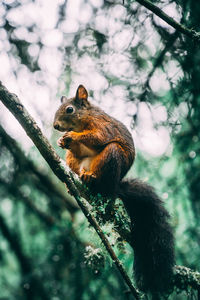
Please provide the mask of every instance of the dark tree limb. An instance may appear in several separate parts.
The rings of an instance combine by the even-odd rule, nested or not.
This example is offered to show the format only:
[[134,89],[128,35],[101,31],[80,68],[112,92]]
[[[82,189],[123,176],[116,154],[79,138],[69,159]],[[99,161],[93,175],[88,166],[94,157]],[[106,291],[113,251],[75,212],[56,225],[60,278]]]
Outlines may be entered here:
[[72,195],[76,200],[82,211],[92,226],[96,231],[105,247],[122,276],[124,280],[129,287],[131,292],[135,298],[135,299],[139,299],[140,297],[138,292],[133,285],[129,277],[121,263],[118,259],[109,242],[107,238],[104,234],[101,228],[94,217],[91,213],[86,200],[82,199],[81,195],[75,184],[75,181],[71,171],[69,170],[63,165],[61,160],[47,140],[43,135],[40,129],[34,120],[29,114],[25,108],[16,95],[11,93],[0,83],[0,99],[3,103],[17,119],[40,152],[54,173],[60,180],[66,184],[69,190]]
[[8,184],[1,179],[0,180],[0,187],[4,187],[9,194],[10,194],[17,199],[18,199],[25,204],[26,207],[32,212],[43,222],[48,226],[52,226],[55,225],[56,220],[50,215],[47,214],[39,209],[28,196],[23,194],[20,190],[16,189],[13,183],[9,184]]
[[181,24],[176,21],[171,17],[165,13],[159,8],[150,1],[148,0],[134,0],[139,3],[151,11],[156,15],[166,22],[168,24],[181,33],[193,39],[194,41],[199,42],[200,40],[200,32],[196,32],[195,30],[191,29],[189,29],[185,26]]

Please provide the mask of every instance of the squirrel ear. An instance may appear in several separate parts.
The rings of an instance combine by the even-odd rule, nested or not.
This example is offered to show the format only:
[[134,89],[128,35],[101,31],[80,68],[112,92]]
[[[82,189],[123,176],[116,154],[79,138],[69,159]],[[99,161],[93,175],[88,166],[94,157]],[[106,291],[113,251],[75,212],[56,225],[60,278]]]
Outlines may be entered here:
[[61,99],[61,103],[62,103],[66,102],[67,98],[64,96],[62,96]]
[[77,88],[75,99],[78,100],[87,100],[88,96],[88,92],[87,91],[83,85],[79,85],[78,90]]

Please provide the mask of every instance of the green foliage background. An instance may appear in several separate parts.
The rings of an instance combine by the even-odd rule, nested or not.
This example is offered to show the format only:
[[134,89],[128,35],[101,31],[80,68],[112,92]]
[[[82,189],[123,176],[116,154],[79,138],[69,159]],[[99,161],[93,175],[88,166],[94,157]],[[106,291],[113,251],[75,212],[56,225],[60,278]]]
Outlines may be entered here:
[[[38,23],[33,21],[28,22],[22,14],[22,18],[12,19],[12,13],[26,9],[31,3],[33,10],[38,1],[9,1],[3,0],[0,5],[0,56],[7,54],[13,73],[10,79],[14,77],[22,95],[28,101],[27,85],[20,82],[20,78],[28,74],[40,86],[49,88],[50,99],[45,109],[40,110],[41,103],[32,101],[28,104],[55,147],[57,136],[51,128],[52,117],[58,105],[51,99],[63,93],[70,94],[79,83],[80,78],[86,77],[91,98],[99,105],[110,111],[118,109],[130,125],[138,146],[136,163],[128,175],[148,180],[163,198],[171,214],[176,238],[176,256],[178,264],[200,271],[200,253],[199,249],[200,233],[200,183],[200,142],[199,138],[200,118],[200,48],[198,44],[177,32],[134,1],[87,1],[79,1],[78,26],[76,30],[67,30],[62,23],[69,18],[70,1],[58,1],[55,26],[50,29],[62,34],[62,41],[51,48],[42,37]],[[25,147],[22,141],[27,139],[21,132],[22,138],[9,130],[14,121],[1,105],[0,116],[0,277],[0,299],[49,299],[53,300],[66,299],[129,299],[124,283],[104,251],[100,254],[100,261],[93,256],[93,269],[84,255],[88,246],[95,248],[101,247],[100,242],[62,185],[53,175],[33,146]],[[173,16],[186,26],[200,32],[200,7],[198,1],[193,0],[151,1],[167,12],[174,12]],[[163,128],[167,129],[170,139],[168,146],[162,155],[151,155],[140,143],[145,116],[140,113],[142,104],[151,116],[150,128],[156,132]],[[62,65],[55,85],[44,65],[44,52],[52,48],[51,61],[60,52]],[[110,238],[119,256],[132,277],[132,252],[128,245],[117,244],[115,236]],[[196,295],[192,290],[181,294],[174,292],[169,299],[195,299]],[[160,106],[166,113],[166,119],[156,119],[155,111]],[[83,18],[82,8],[90,12],[89,18]],[[9,78],[4,77],[1,71],[2,81],[9,82]],[[59,154],[63,157],[63,151],[58,149]],[[149,144],[153,143],[149,136]],[[53,5],[50,0],[49,7]]]

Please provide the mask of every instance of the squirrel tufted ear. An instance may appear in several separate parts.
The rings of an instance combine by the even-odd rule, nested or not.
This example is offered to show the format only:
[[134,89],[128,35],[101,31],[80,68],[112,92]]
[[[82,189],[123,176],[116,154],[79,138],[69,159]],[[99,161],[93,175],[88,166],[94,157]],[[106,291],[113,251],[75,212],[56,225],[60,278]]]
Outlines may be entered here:
[[61,103],[62,103],[66,102],[67,98],[64,96],[62,96],[61,99]]
[[88,92],[87,91],[83,85],[79,85],[79,86],[76,92],[76,97],[75,95],[76,100],[87,100],[88,96]]

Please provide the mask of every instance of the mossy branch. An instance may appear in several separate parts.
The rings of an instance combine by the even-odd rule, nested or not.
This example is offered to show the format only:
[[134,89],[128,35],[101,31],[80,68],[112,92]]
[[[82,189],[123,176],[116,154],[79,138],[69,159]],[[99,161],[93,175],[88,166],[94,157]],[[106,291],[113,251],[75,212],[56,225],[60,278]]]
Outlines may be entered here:
[[194,271],[189,268],[182,266],[175,266],[174,271],[174,275],[173,282],[174,288],[178,289],[180,291],[185,291],[187,292],[193,289],[198,291],[199,294],[200,290],[200,273],[196,271]]
[[129,287],[131,292],[136,299],[140,299],[139,293],[133,285],[129,277],[121,263],[118,259],[109,242],[95,218],[91,213],[89,207],[88,203],[82,196],[75,183],[76,181],[71,171],[63,165],[62,161],[41,131],[40,129],[34,120],[29,114],[28,112],[15,94],[10,93],[0,82],[0,99],[2,102],[16,118],[22,126],[48,164],[54,173],[60,180],[66,184],[71,194],[75,199],[84,214],[89,222],[96,231],[105,247],[122,276],[124,280]]

